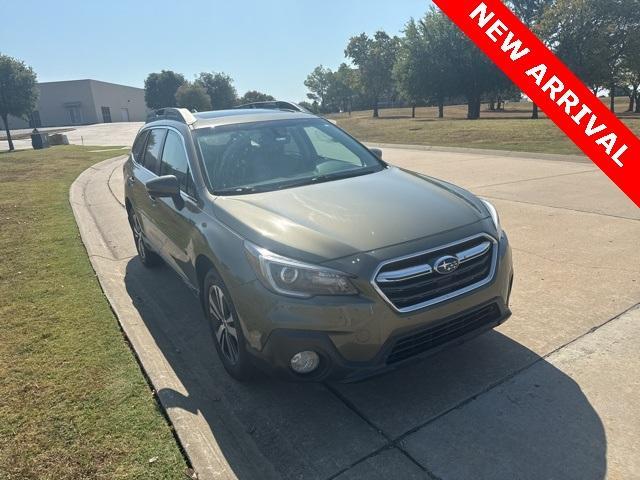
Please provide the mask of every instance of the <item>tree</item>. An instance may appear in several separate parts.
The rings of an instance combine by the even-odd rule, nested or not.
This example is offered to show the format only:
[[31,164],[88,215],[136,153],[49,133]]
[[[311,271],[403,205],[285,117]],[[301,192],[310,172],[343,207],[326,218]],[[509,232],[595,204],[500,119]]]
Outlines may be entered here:
[[26,66],[23,62],[11,57],[0,54],[0,118],[2,118],[6,133],[9,147],[9,151],[14,151],[14,146],[9,127],[8,116],[24,117],[34,110],[38,98],[37,81],[37,77],[31,67]]
[[150,73],[145,81],[145,101],[147,106],[153,109],[167,107],[173,107],[177,106],[176,97],[176,93],[179,87],[186,82],[183,75],[174,72],[169,70],[163,70],[159,73]]
[[402,95],[414,104],[423,101],[439,105],[438,117],[444,117],[444,99],[466,97],[468,106],[467,119],[479,119],[482,99],[488,97],[499,101],[508,94],[512,86],[508,80],[492,62],[444,15],[437,9],[431,8],[420,22],[410,20],[406,26],[397,62],[394,68],[394,76]]
[[616,86],[625,83],[625,78],[628,73],[629,59],[640,54],[638,49],[640,25],[640,5],[637,0],[611,0],[607,2],[596,2],[596,15],[606,19],[602,28],[605,30],[605,37],[607,41],[607,52],[606,61],[610,103],[610,111],[615,112],[615,104]]
[[429,80],[428,67],[428,46],[427,42],[414,19],[410,19],[405,27],[404,36],[400,41],[400,46],[396,63],[394,67],[393,75],[400,93],[403,98],[410,102],[412,109],[412,118],[415,118],[415,112],[416,104],[425,100],[429,95],[429,90],[427,86]]
[[202,85],[194,83],[184,82],[178,89],[175,95],[177,104],[180,107],[186,108],[192,111],[206,111],[211,109],[211,100],[205,89]]
[[212,108],[215,110],[228,109],[233,107],[237,101],[237,92],[233,84],[233,79],[228,75],[223,72],[217,73],[202,72],[197,78],[195,82],[205,88],[206,92],[210,98]]
[[[554,0],[510,0],[508,4],[521,21],[536,33],[540,33],[538,26],[543,16],[544,11],[552,4]],[[532,114],[531,119],[539,119],[539,112],[538,105],[533,101]]]
[[333,71],[320,65],[308,76],[304,83],[311,92],[306,94],[308,99],[314,102],[312,105],[317,105],[320,112],[351,111],[354,96],[356,95],[359,87],[358,78],[358,72],[343,62],[336,72]]
[[465,37],[463,38],[461,32],[457,32],[457,39],[453,45],[453,58],[457,59],[453,71],[457,73],[459,93],[466,97],[468,106],[467,119],[479,119],[482,96],[494,90],[506,88],[507,84],[503,73],[473,44]]
[[298,103],[301,107],[305,108],[313,113],[320,113],[318,108],[317,107],[317,103],[312,103],[308,101],[304,100],[298,102]]
[[276,99],[272,96],[255,90],[251,90],[246,92],[243,96],[238,99],[238,102],[240,105],[250,103],[268,101],[273,101]]
[[623,72],[622,78],[629,91],[629,104],[628,111],[633,112],[635,107],[635,112],[640,114],[640,36],[636,36],[632,41],[626,51],[622,66]]
[[417,22],[412,19],[406,25],[400,53],[394,69],[394,73],[399,89],[405,98],[414,104],[420,101],[438,104],[438,118],[444,118],[444,102],[447,97],[458,95],[459,80],[454,73],[457,60],[449,54],[449,46],[460,39],[457,30],[450,21],[435,8],[431,8],[426,14],[424,18]]
[[602,87],[608,88],[610,93],[610,108],[614,112],[616,87],[620,84],[624,73],[625,56],[636,40],[640,26],[640,11],[637,0],[557,0],[544,13],[541,26],[557,55],[596,93]]
[[505,75],[440,11],[433,10],[428,13],[423,22],[423,27],[428,39],[430,47],[429,52],[434,56],[430,63],[439,80],[440,96],[444,93],[451,97],[464,96],[467,101],[467,119],[476,119],[480,117],[481,104],[483,97],[493,92],[505,89],[510,85]]
[[345,56],[350,59],[360,69],[360,81],[363,92],[373,104],[373,118],[379,117],[378,106],[379,102],[383,95],[388,94],[393,88],[393,68],[398,49],[399,40],[396,36],[390,37],[385,31],[377,31],[371,39],[364,33],[351,38],[345,50]]
[[426,98],[438,105],[438,118],[444,118],[444,100],[449,97],[460,96],[459,79],[455,73],[457,59],[451,56],[448,50],[450,45],[459,40],[459,33],[450,21],[438,10],[431,8],[419,23],[419,31],[425,42],[426,50],[423,58],[426,63],[425,67],[426,83]]
[[346,63],[342,63],[336,72],[332,73],[331,81],[327,93],[328,102],[333,106],[336,111],[342,110],[351,113],[354,97],[357,95],[359,87],[359,72],[353,68],[349,67]]
[[639,95],[640,79],[640,71],[632,69],[625,65],[621,77],[623,84],[626,88],[627,94],[629,98],[629,102],[627,112],[633,112],[636,105],[636,99]]
[[323,111],[326,107],[326,100],[327,92],[333,79],[333,72],[329,69],[319,65],[309,74],[303,84],[311,91],[307,95],[308,99],[317,101]]
[[545,11],[541,23],[541,28],[549,44],[555,52],[573,72],[595,93],[606,81],[606,63],[604,59],[606,54],[603,50],[605,43],[599,26],[594,24],[594,13],[590,6],[591,0],[580,0],[581,4],[577,5],[573,0],[556,0],[558,1]]

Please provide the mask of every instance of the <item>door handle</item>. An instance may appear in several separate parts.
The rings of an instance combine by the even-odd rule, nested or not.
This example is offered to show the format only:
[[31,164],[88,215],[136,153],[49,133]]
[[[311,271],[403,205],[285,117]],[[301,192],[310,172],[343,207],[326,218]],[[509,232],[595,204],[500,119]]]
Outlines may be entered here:
[[133,185],[135,182],[135,178],[133,176],[129,176],[127,179],[127,182],[129,185]]

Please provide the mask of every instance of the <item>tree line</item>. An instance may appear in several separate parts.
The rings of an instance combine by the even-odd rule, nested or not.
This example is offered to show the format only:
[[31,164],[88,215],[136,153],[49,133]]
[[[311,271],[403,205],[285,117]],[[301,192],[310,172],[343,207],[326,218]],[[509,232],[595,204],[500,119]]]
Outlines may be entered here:
[[[488,102],[490,111],[502,108],[505,100],[521,100],[522,94],[502,72],[438,9],[432,7],[421,19],[409,19],[400,38],[379,30],[371,37],[363,33],[350,39],[343,54],[352,64],[342,63],[336,72],[320,65],[310,73],[304,83],[314,110],[325,113],[341,111],[350,113],[352,109],[372,108],[374,117],[378,117],[380,104],[399,101],[411,106],[415,117],[415,106],[438,105],[438,116],[443,118],[445,104],[467,103],[467,119],[480,118],[482,102]],[[508,4],[520,19],[540,37],[595,94],[608,89],[611,110],[615,111],[614,96],[626,95],[629,99],[628,111],[640,112],[640,5],[637,0],[509,0]],[[534,103],[530,117],[538,119],[538,107]]]
[[239,98],[231,77],[223,72],[202,72],[192,81],[187,81],[182,74],[167,70],[163,70],[158,73],[150,73],[147,77],[144,84],[146,105],[152,109],[167,107],[181,107],[197,111],[218,110],[231,108],[235,106],[255,102],[276,100],[273,96],[251,89]]

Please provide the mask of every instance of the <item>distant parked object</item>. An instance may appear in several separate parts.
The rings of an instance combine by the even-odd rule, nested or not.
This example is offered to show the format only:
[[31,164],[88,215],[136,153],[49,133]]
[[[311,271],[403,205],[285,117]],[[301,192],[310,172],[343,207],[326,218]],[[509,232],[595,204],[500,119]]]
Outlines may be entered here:
[[40,132],[35,128],[31,134],[31,141],[33,149],[40,149],[49,148],[50,145],[48,135],[46,132]]
[[303,107],[295,103],[286,101],[265,101],[261,102],[256,102],[248,103],[234,107],[236,109],[263,109],[286,110],[298,112],[311,113],[310,111]]
[[27,120],[19,118],[10,118],[11,129],[48,127],[134,121],[142,121],[146,120],[147,110],[144,98],[144,89],[88,79],[78,80],[38,83],[39,97],[36,107]]
[[49,144],[53,146],[56,145],[69,145],[69,141],[67,135],[65,135],[61,133],[54,133],[48,135],[49,140]]

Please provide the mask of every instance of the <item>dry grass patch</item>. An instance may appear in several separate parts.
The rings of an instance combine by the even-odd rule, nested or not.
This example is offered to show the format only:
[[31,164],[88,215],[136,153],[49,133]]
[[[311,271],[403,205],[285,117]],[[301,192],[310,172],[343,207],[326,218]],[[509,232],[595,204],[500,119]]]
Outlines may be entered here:
[[[416,109],[416,118],[411,118],[411,108],[387,109],[381,110],[379,119],[371,119],[371,111],[353,112],[351,116],[344,114],[330,115],[339,125],[360,140],[377,143],[391,143],[492,149],[514,151],[566,154],[579,154],[580,152],[564,133],[542,114],[539,120],[530,120],[531,104],[525,102],[508,104],[504,111],[497,112],[483,111],[479,120],[466,120],[466,106],[461,105],[445,107],[445,119],[437,119],[437,107],[421,107]],[[620,117],[636,134],[640,135],[640,115],[621,113]],[[617,100],[618,111],[623,111],[626,106],[624,97]]]
[[181,479],[186,465],[171,433],[101,291],[80,239],[68,199],[69,186],[79,173],[94,163],[113,156],[114,152],[89,153],[96,147],[61,146],[39,151],[29,150],[0,154],[0,250],[2,257],[0,264],[0,411],[0,479]]

